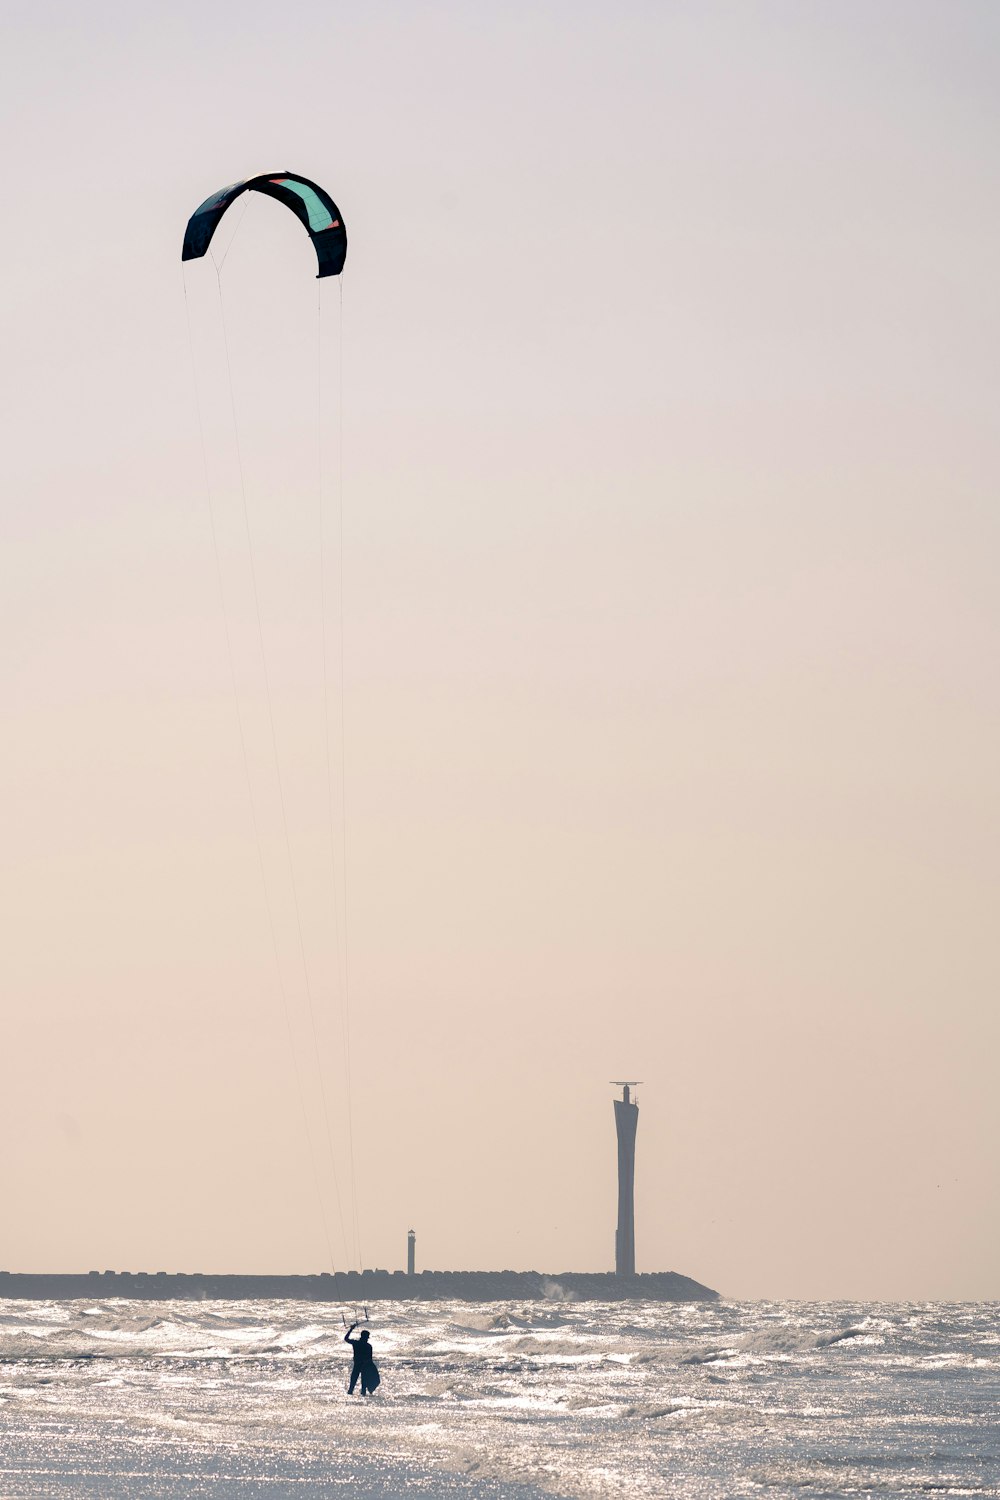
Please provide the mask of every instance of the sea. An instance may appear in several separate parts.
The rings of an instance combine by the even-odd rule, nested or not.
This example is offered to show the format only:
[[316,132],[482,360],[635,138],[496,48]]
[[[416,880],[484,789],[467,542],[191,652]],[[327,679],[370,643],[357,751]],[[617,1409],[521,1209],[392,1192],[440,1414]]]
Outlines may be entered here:
[[0,1497],[102,1497],[106,1500],[340,1497],[459,1496],[474,1500],[529,1500],[533,1497],[679,1497],[1000,1495],[1000,1304],[596,1303],[555,1300],[533,1303],[398,1302],[369,1307],[371,1338],[383,1383],[374,1398],[348,1397],[343,1312],[336,1305],[293,1302],[0,1301]]

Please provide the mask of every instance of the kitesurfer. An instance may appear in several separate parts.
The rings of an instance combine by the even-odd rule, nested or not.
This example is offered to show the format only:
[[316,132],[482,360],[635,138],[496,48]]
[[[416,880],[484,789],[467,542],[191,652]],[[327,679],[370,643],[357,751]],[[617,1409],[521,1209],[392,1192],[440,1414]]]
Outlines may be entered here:
[[373,1393],[380,1382],[380,1375],[374,1362],[368,1329],[362,1331],[356,1340],[350,1336],[357,1325],[356,1321],[348,1328],[344,1341],[350,1344],[353,1356],[353,1364],[347,1394],[353,1394],[360,1375],[362,1394],[366,1396]]

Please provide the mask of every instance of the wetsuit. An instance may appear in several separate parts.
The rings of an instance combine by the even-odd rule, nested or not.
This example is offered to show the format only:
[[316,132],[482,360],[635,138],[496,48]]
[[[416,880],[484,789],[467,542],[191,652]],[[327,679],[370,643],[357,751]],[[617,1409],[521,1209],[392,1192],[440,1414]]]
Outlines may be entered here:
[[372,1349],[367,1338],[351,1339],[351,1333],[356,1324],[352,1324],[346,1335],[344,1341],[350,1344],[353,1356],[353,1364],[347,1394],[353,1394],[360,1375],[362,1395],[367,1395],[372,1393],[381,1381],[373,1359]]

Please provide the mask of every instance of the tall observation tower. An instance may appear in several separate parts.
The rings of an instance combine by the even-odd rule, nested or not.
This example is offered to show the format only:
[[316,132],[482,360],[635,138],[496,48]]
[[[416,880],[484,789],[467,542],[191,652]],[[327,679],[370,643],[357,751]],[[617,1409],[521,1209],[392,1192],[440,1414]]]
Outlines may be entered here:
[[635,1275],[634,1179],[635,1143],[638,1119],[638,1105],[631,1100],[630,1091],[639,1081],[615,1081],[614,1086],[623,1088],[623,1097],[614,1101],[618,1151],[618,1219],[615,1243],[616,1275]]

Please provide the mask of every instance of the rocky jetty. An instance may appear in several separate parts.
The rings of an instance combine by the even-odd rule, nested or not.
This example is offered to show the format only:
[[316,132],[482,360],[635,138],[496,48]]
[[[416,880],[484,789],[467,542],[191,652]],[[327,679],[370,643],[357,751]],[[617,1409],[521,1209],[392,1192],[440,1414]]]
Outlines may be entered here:
[[105,1271],[86,1274],[39,1274],[0,1272],[0,1298],[59,1299],[96,1299],[119,1298],[155,1300],[177,1299],[204,1300],[290,1299],[361,1304],[390,1300],[459,1300],[483,1302],[506,1300],[618,1301],[639,1300],[678,1302],[717,1300],[718,1293],[679,1273],[665,1272],[618,1276],[611,1273],[483,1271],[423,1271],[413,1275],[377,1269],[357,1272],[311,1275],[244,1275]]

